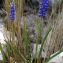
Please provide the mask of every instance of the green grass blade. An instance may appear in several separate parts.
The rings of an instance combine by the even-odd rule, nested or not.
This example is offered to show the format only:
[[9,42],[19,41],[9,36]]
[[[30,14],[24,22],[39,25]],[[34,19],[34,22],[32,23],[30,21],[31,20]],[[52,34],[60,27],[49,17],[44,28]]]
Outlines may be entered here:
[[[42,18],[38,24],[38,21],[36,21],[36,23],[37,33],[36,44],[35,56],[35,63],[36,63],[36,59],[38,46],[39,41],[41,41],[41,35],[42,23]],[[40,37],[40,38],[39,39],[39,37]]]
[[1,43],[0,44],[0,48],[3,58],[4,63],[6,63],[6,58],[4,52],[2,48]]
[[6,40],[4,41],[8,44],[7,45],[11,46],[13,50],[18,54],[16,55],[20,55],[19,56],[23,61],[24,63],[28,63],[27,62],[23,55],[14,47],[11,43]]
[[18,55],[19,55],[21,59],[22,59],[24,63],[28,63],[27,62],[23,55],[14,47],[12,47],[15,51],[17,54]]
[[7,50],[9,58],[10,58],[12,54],[10,48],[9,44],[8,46],[7,44]]
[[45,36],[42,41],[41,46],[38,57],[38,62],[40,58],[40,57],[43,47],[44,44],[47,37],[49,33],[52,29],[51,26],[47,31]]
[[31,62],[31,56],[30,58],[31,52],[30,54],[29,42],[27,34],[26,24],[24,24],[24,40],[26,43],[26,52],[28,56],[29,62]]
[[53,58],[62,52],[63,52],[63,49],[60,50],[60,51],[55,54],[45,61],[45,63],[47,63]]

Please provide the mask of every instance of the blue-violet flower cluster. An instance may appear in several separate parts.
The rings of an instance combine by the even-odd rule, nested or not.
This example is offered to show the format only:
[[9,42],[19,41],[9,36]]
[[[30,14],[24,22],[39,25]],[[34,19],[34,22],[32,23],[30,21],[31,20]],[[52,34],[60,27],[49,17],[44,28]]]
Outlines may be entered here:
[[48,8],[49,2],[49,0],[40,0],[40,5],[38,15],[40,17],[45,18],[46,13]]
[[14,20],[15,16],[14,4],[14,3],[13,1],[10,5],[10,19],[13,20]]

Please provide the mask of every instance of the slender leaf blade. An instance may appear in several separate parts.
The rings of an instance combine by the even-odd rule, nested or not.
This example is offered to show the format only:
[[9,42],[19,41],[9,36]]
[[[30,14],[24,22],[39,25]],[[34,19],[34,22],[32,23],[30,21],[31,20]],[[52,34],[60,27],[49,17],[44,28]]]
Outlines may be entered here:
[[43,46],[47,37],[49,33],[52,29],[50,26],[49,29],[47,31],[45,36],[42,41],[41,46],[38,57],[38,61],[39,61],[41,53],[43,49]]

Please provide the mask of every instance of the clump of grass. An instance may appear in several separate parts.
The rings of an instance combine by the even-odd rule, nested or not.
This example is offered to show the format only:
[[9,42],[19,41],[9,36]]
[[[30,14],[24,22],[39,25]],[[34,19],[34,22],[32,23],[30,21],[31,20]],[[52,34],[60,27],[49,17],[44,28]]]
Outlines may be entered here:
[[[15,62],[13,63],[17,62],[17,63],[21,62],[26,63],[32,63],[33,62],[30,50],[29,45],[29,41],[27,33],[27,30],[25,22],[24,22],[23,26],[24,24],[23,29],[20,24],[21,22],[21,18],[23,15],[23,2],[25,1],[21,0],[15,0],[15,20],[11,21],[8,16],[7,28],[11,33],[10,34],[10,39],[6,40],[5,41],[7,45],[7,55],[3,55],[5,54],[2,48],[1,43],[0,45],[0,49],[2,53],[4,60],[3,59],[4,63],[8,62],[6,63],[12,63],[13,58]],[[37,34],[38,34],[36,40],[36,48],[35,59],[35,63],[40,63],[40,59],[41,53],[42,52],[45,41],[49,33],[52,29],[51,27],[47,28],[49,29],[47,30],[45,35],[43,39],[41,40],[41,37],[39,40],[39,38],[41,35],[42,19],[40,22],[39,20],[39,24],[37,23],[36,22]],[[11,0],[6,0],[5,3],[5,8],[7,12],[7,13],[9,17],[9,7]],[[36,59],[37,52],[38,46],[38,42],[41,41],[41,46],[38,56],[37,62]],[[62,52],[63,52],[63,50],[60,50],[59,52],[45,61],[45,63],[48,63],[49,59],[50,60]],[[15,35],[17,39],[17,43],[15,40]]]

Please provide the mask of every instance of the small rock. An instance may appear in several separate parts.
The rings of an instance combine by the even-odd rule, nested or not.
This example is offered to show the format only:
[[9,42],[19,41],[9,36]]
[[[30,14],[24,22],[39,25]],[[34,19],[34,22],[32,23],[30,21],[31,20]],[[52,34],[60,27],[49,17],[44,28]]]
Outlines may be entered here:
[[[35,58],[35,53],[37,53],[36,58],[38,58],[38,56],[41,46],[41,44],[38,44],[37,52],[35,52],[36,50],[36,43],[32,43],[32,47],[33,49],[32,53],[32,57]],[[46,53],[47,52],[43,51],[42,50],[41,57],[45,58],[46,57]]]
[[4,10],[0,10],[0,16],[3,18],[5,18],[6,14]]

